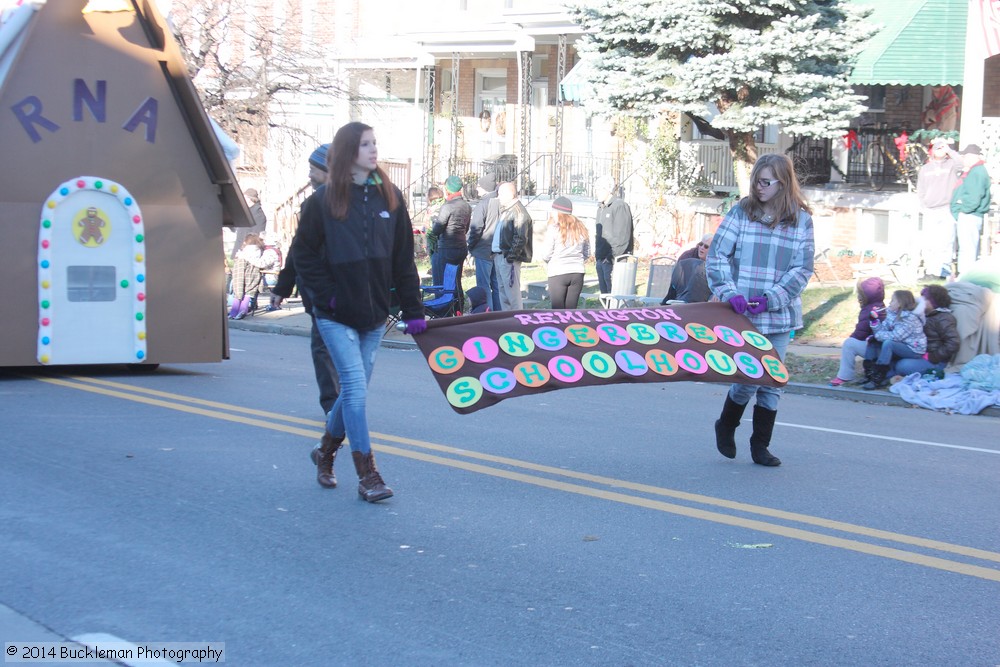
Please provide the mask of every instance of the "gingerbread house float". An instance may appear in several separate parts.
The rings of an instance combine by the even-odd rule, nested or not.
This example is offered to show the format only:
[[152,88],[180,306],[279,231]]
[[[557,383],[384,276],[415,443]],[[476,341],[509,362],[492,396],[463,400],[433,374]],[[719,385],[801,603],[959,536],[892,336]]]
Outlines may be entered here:
[[229,357],[224,306],[223,226],[251,226],[250,214],[221,145],[188,76],[179,47],[151,0],[19,0],[3,11],[0,36],[0,282],[5,289],[0,366],[14,366],[124,363],[151,366],[174,362],[216,362]]

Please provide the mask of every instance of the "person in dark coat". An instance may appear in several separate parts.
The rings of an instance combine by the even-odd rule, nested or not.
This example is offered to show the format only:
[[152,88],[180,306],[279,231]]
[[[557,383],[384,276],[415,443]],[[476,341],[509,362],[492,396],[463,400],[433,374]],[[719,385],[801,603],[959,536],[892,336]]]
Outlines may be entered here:
[[[306,293],[300,289],[303,306],[312,319],[310,346],[316,380],[319,391],[319,401],[325,415],[330,412],[339,394],[339,379],[335,368],[317,327],[311,301]],[[276,284],[271,291],[270,310],[280,309],[283,300],[291,296],[297,282],[297,276],[294,260],[289,251],[289,256],[279,274]],[[308,159],[310,185],[316,190],[327,181],[327,162],[330,143],[317,147]]]
[[[854,331],[842,344],[841,362],[836,376],[828,383],[832,386],[837,387],[855,380],[855,366],[857,357],[864,357],[867,349],[867,341],[873,334],[871,323],[874,310],[880,319],[884,319],[885,305],[884,301],[885,291],[883,279],[876,277],[869,277],[857,281],[856,294],[860,307],[858,318]],[[868,380],[872,364],[866,362],[865,369],[866,380]]]
[[900,359],[896,361],[893,374],[898,375],[923,374],[930,370],[935,369],[943,372],[958,352],[961,340],[958,330],[957,320],[950,308],[952,300],[947,289],[941,285],[929,285],[920,292],[924,300],[926,317],[924,332],[927,338],[927,350],[921,359]]
[[484,289],[487,295],[487,302],[493,311],[500,311],[500,292],[495,265],[493,260],[492,241],[500,209],[497,197],[497,182],[493,173],[488,173],[477,181],[477,192],[480,198],[472,212],[467,242],[469,253],[473,257],[476,270],[476,284]]
[[317,325],[339,375],[342,390],[329,415],[321,443],[312,453],[318,484],[329,489],[336,486],[333,465],[336,452],[347,438],[359,480],[358,493],[363,500],[374,502],[394,496],[378,470],[372,449],[367,412],[368,386],[395,292],[405,326],[404,332],[415,336],[427,330],[419,276],[414,260],[412,223],[402,194],[378,163],[378,150],[373,128],[360,122],[351,122],[338,129],[331,148],[328,181],[306,200],[291,251],[302,289],[312,301]]
[[458,265],[457,283],[459,304],[463,304],[462,275],[462,267],[468,254],[467,237],[469,230],[472,211],[472,207],[463,197],[463,183],[459,177],[452,175],[445,182],[445,201],[432,219],[432,232],[436,238],[436,247],[432,257],[432,279],[434,285],[443,285],[445,268],[446,264]]

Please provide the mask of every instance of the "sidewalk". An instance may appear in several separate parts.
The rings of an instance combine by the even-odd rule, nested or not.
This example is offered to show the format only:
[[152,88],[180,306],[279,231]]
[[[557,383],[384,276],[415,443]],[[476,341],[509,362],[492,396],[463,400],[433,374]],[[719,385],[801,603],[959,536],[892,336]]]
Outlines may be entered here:
[[[66,644],[76,644],[79,649],[83,646],[5,605],[0,602],[0,633],[5,644],[9,643],[21,647],[45,643]],[[105,660],[81,661],[71,661],[75,665],[106,665],[121,664]],[[36,660],[24,662],[44,662],[44,664],[52,664],[47,660]],[[6,653],[4,663],[14,661],[6,659]]]
[[[229,325],[232,329],[286,335],[310,336],[311,319],[297,300],[286,300],[281,310],[268,313],[260,310],[254,315],[241,320],[229,320]],[[786,393],[817,396],[875,404],[913,407],[900,397],[886,390],[866,391],[859,388],[832,387],[824,385],[790,382],[785,388]],[[840,354],[839,341],[824,341],[817,343],[803,344],[792,342],[787,351],[803,357],[824,357],[839,359]],[[411,336],[394,329],[386,332],[382,347],[401,349],[417,349]],[[983,416],[1000,417],[1000,407],[990,406],[978,414]]]

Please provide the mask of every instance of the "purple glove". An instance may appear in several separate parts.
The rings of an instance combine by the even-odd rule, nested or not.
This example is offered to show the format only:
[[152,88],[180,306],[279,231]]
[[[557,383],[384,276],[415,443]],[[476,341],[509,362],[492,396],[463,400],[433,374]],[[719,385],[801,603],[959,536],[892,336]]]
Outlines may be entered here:
[[751,297],[748,303],[747,311],[751,314],[759,314],[765,312],[768,306],[768,301],[765,295]]
[[405,320],[404,333],[413,335],[417,335],[425,332],[427,328],[427,324],[426,319],[419,319]]
[[336,310],[336,297],[331,297],[328,303],[329,306],[329,310],[332,312]]
[[739,294],[737,294],[729,299],[728,301],[734,311],[738,314],[743,314],[747,310],[748,304],[746,298]]

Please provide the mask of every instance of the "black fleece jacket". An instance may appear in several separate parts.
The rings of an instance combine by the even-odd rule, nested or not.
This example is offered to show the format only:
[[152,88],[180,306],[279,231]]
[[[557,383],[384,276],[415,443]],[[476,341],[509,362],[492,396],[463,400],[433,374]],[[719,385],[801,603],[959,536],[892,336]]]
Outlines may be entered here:
[[370,182],[365,185],[353,185],[347,216],[343,219],[334,219],[325,200],[326,186],[321,186],[306,200],[291,251],[300,286],[312,301],[315,316],[336,321],[359,330],[367,330],[384,325],[390,310],[390,290],[394,288],[402,308],[404,320],[424,318],[424,311],[420,295],[419,276],[414,262],[412,225],[401,194],[397,189],[397,199],[400,203],[394,211],[389,211],[379,188]]

